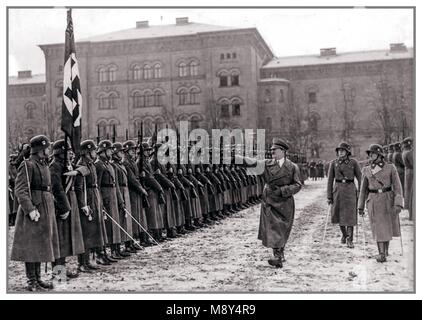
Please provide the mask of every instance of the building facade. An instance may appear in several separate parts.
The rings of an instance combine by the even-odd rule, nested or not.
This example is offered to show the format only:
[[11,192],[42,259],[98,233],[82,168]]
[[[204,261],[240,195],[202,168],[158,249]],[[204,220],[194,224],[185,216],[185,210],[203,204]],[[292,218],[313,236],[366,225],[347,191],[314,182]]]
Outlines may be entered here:
[[[136,137],[142,120],[145,135],[151,135],[154,125],[174,127],[179,120],[188,120],[191,128],[234,128],[266,129],[267,144],[275,136],[284,136],[296,152],[306,153],[309,158],[331,159],[334,155],[333,150],[340,140],[349,141],[354,147],[354,155],[363,159],[365,149],[371,142],[386,143],[413,134],[413,50],[398,44],[391,46],[390,50],[338,53],[333,48],[321,49],[321,55],[276,58],[255,28],[230,28],[189,22],[187,18],[178,18],[173,25],[149,26],[147,21],[137,22],[135,28],[81,40],[76,43],[76,47],[83,100],[82,127],[83,138],[111,137],[115,126],[118,141],[125,139],[126,133],[132,138]],[[22,119],[28,102],[32,101],[44,111],[21,125],[27,130],[27,135],[9,130],[11,136],[28,137],[29,131],[46,133],[54,140],[62,135],[59,128],[62,99],[64,44],[39,45],[45,55],[46,69],[44,84],[27,78],[24,85],[10,80],[8,100],[9,119]],[[23,94],[23,86],[33,89]]]

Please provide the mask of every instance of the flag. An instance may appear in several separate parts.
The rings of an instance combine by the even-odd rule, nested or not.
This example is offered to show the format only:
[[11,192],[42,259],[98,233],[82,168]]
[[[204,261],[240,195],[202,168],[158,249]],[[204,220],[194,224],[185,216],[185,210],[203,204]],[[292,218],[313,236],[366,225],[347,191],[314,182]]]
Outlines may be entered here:
[[77,58],[76,57],[72,18],[71,13],[71,8],[67,12],[67,26],[65,36],[65,46],[64,65],[63,72],[64,76],[63,81],[63,94],[62,111],[61,128],[69,138],[74,152],[78,155],[79,153],[81,137],[81,125],[82,103],[82,99],[80,85],[80,81]]

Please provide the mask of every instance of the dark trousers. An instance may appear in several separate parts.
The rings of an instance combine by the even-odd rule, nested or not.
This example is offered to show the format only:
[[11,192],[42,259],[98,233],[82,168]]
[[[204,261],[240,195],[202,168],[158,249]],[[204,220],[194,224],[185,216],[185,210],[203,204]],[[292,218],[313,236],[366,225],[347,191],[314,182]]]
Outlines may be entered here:
[[41,263],[39,262],[25,262],[25,270],[28,283],[33,283],[40,279],[41,277]]

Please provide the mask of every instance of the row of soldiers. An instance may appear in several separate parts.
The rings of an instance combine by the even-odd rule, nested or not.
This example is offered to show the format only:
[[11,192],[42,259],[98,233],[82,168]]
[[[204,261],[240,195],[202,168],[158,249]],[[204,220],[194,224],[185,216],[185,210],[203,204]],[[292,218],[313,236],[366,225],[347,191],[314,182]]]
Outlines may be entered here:
[[[29,148],[24,148],[16,161],[18,168],[11,200],[17,212],[15,232],[10,260],[25,262],[26,275],[28,279],[28,291],[53,289],[52,283],[41,281],[41,262],[53,262],[53,275],[65,271],[66,279],[76,278],[79,272],[91,273],[99,269],[99,265],[110,265],[128,257],[148,246],[180,236],[211,224],[251,205],[259,203],[264,185],[262,177],[247,175],[245,168],[232,164],[207,164],[203,163],[183,165],[178,161],[163,165],[158,160],[158,143],[152,148],[147,142],[139,143],[129,140],[123,143],[104,140],[97,144],[92,140],[83,141],[80,146],[80,157],[76,161],[70,145],[61,139],[52,144],[53,154],[48,153],[51,143],[47,137],[42,135],[31,138]],[[78,271],[70,271],[66,266],[66,257],[78,256]],[[92,251],[96,264],[91,258]]]

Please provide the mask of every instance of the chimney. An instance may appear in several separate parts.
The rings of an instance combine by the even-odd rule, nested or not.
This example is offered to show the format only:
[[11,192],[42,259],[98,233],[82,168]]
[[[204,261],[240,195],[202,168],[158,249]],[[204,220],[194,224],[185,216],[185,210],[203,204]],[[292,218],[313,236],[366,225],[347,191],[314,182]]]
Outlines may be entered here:
[[26,78],[30,78],[32,77],[32,73],[31,70],[25,70],[23,71],[18,71],[18,77],[19,79]]
[[390,46],[390,52],[406,52],[407,50],[407,48],[404,43],[391,43]]
[[320,55],[321,57],[334,56],[336,55],[336,48],[321,48],[320,51]]
[[137,21],[136,23],[136,27],[137,29],[141,28],[145,28],[149,27],[149,22],[147,21]]
[[181,18],[176,18],[176,25],[185,25],[189,23],[189,21],[188,17],[179,17]]

